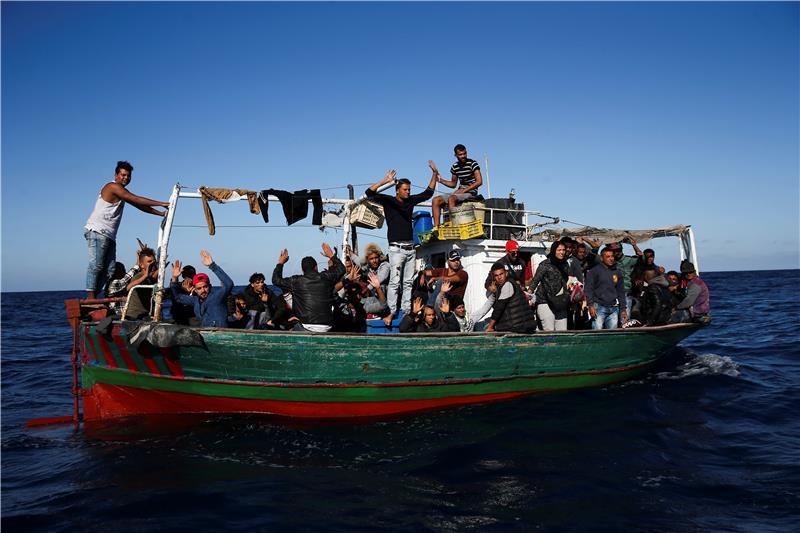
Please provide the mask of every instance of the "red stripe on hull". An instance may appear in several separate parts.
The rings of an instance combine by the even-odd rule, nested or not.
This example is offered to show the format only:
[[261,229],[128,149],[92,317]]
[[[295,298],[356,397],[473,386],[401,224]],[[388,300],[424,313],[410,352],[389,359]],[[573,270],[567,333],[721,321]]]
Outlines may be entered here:
[[116,369],[118,366],[113,358],[109,354],[107,357],[104,353],[102,359],[101,356],[102,352],[96,347],[92,336],[90,332],[90,328],[87,327],[86,332],[86,339],[89,346],[94,356],[95,360],[99,363],[106,362],[107,366]]
[[143,359],[148,368],[152,374],[158,375],[162,375],[161,371],[156,364],[153,358],[153,354],[148,345],[143,343],[144,344],[140,344],[137,350],[139,354]]
[[[125,342],[119,335],[115,334],[113,337],[114,342],[121,354],[126,363],[133,372],[146,370],[144,369],[139,369],[129,351]],[[147,364],[147,361],[144,362]]]
[[[131,372],[138,373],[139,371],[138,367],[128,353],[127,350],[121,349],[120,352],[126,366]],[[102,335],[98,335],[99,344],[106,359],[113,360],[114,358],[107,340]]]
[[181,378],[185,377],[178,357],[175,353],[174,348],[161,348],[160,350],[163,355],[165,364],[169,370],[175,377]]
[[536,393],[536,391],[515,392],[430,399],[381,402],[306,402],[243,399],[220,397],[213,397],[183,393],[137,389],[129,387],[96,383],[84,395],[84,420],[94,420],[130,416],[193,413],[260,413],[299,418],[332,418],[377,417],[428,410],[473,403],[503,400]]

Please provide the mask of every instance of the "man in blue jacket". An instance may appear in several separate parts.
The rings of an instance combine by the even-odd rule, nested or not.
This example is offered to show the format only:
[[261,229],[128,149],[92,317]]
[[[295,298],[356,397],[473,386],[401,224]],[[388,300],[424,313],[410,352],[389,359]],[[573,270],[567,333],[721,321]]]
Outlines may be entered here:
[[222,285],[218,288],[212,287],[208,275],[204,273],[198,273],[193,278],[193,287],[190,294],[184,294],[179,289],[178,277],[181,273],[181,262],[176,260],[172,269],[171,287],[174,298],[178,303],[193,306],[195,315],[200,321],[201,327],[227,327],[227,318],[228,314],[227,299],[233,288],[234,284],[230,277],[214,262],[209,252],[202,250],[200,253],[203,264],[216,274]]
[[615,249],[606,246],[601,253],[601,264],[587,271],[584,289],[589,307],[589,313],[593,320],[593,329],[614,329],[620,324],[626,322],[628,318],[623,275],[617,267],[615,259]]

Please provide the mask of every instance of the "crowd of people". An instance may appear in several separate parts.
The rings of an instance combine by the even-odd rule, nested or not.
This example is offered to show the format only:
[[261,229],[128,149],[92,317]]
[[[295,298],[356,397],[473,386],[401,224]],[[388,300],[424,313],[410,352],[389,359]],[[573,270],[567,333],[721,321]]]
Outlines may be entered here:
[[[290,257],[287,249],[281,251],[271,276],[271,288],[263,274],[253,273],[242,293],[233,294],[234,283],[206,250],[200,252],[202,263],[220,282],[213,286],[210,276],[176,260],[172,268],[169,292],[174,322],[191,326],[324,332],[366,332],[369,318],[380,318],[387,327],[400,317],[399,332],[470,332],[479,330],[522,333],[662,325],[671,323],[709,320],[709,290],[690,261],[683,261],[678,271],[667,271],[656,263],[653,249],[640,250],[632,236],[601,248],[601,243],[590,239],[564,237],[553,243],[546,258],[535,266],[521,256],[518,242],[507,240],[504,256],[492,265],[484,284],[486,301],[479,309],[469,310],[463,301],[469,281],[459,250],[449,251],[445,267],[416,269],[417,250],[413,241],[412,214],[415,205],[432,198],[437,182],[458,190],[432,199],[434,227],[438,226],[441,208],[474,198],[482,182],[479,164],[468,158],[465,146],[455,145],[456,162],[451,166],[451,180],[442,179],[433,160],[428,162],[432,175],[424,192],[411,195],[411,181],[397,178],[393,169],[364,192],[366,197],[384,208],[389,246],[386,256],[377,244],[369,244],[360,258],[347,248],[343,262],[329,245],[322,243],[322,254],[328,262],[320,272],[316,258],[308,256],[301,259],[301,274],[285,277],[283,270]],[[131,179],[133,166],[121,160],[115,170],[115,181],[104,185],[85,229],[91,259],[87,273],[87,291],[90,299],[107,283],[107,297],[128,297],[126,317],[136,319],[149,316],[149,300],[133,288],[156,284],[156,254],[151,248],[141,248],[130,271],[115,260],[115,238],[124,203],[131,203],[143,211],[160,216],[166,214],[152,207],[168,207],[166,203],[133,195],[125,188]],[[394,183],[395,195],[380,194],[379,189]],[[635,255],[624,255],[623,244],[630,244]],[[121,302],[113,302],[111,310],[119,314]]]

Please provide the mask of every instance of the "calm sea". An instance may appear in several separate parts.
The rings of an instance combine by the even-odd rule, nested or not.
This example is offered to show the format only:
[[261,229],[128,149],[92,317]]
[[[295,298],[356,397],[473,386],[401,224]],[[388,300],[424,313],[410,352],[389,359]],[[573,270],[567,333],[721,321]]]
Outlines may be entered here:
[[3,293],[2,298],[2,524],[4,531],[298,530],[409,529],[446,530],[504,530],[799,531],[800,519],[800,270],[764,272],[708,273],[703,276],[712,290],[713,325],[688,339],[645,379],[607,388],[460,408],[379,422],[344,424],[291,424],[264,417],[249,416],[150,421],[111,427],[93,435],[65,426],[25,429],[28,418],[71,414],[70,333],[61,301],[81,293]]

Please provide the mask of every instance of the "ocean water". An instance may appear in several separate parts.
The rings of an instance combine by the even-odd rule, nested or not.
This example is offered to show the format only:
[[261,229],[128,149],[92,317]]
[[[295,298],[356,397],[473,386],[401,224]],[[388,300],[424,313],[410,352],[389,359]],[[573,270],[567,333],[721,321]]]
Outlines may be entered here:
[[604,388],[451,409],[368,423],[293,423],[261,416],[163,418],[75,430],[71,425],[28,429],[23,424],[30,418],[71,414],[71,337],[61,301],[81,293],[2,293],[2,526],[4,531],[299,530],[498,530],[799,531],[800,521],[800,271],[794,271],[709,273],[702,275],[711,289],[713,324],[686,340],[644,379]]

